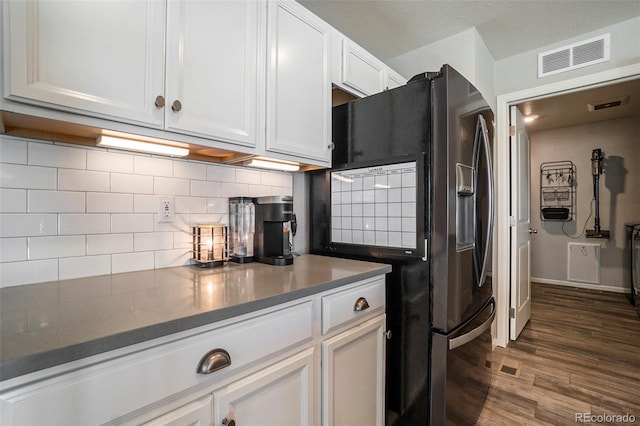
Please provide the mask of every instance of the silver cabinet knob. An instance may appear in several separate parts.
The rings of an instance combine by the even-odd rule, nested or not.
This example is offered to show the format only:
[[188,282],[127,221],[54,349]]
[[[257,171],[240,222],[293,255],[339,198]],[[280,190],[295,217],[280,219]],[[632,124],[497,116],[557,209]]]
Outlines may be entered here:
[[364,297],[359,297],[355,303],[354,307],[354,311],[359,312],[359,311],[363,311],[369,308],[370,307],[367,301]]
[[235,420],[231,419],[225,418],[221,421],[222,425],[227,426],[234,426],[236,425]]
[[538,230],[537,229],[533,229],[529,228],[529,234],[537,234],[538,232]]
[[334,142],[330,142],[327,147],[328,147],[329,150],[334,150],[335,148],[335,144]]
[[163,96],[162,95],[158,95],[155,100],[155,105],[157,108],[161,108],[165,106],[165,100]]
[[201,359],[197,367],[197,373],[202,374],[209,374],[221,369],[227,367],[231,365],[231,358],[229,354],[226,350],[217,348],[219,349],[214,349],[205,354]]
[[174,112],[179,112],[182,108],[181,102],[179,100],[175,100],[172,104],[172,106],[171,107]]

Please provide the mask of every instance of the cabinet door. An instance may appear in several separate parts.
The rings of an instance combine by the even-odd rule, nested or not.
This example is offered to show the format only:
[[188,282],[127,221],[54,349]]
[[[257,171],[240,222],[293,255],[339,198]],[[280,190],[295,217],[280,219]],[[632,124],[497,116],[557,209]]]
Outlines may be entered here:
[[164,25],[165,3],[156,0],[80,1],[75,2],[34,0],[32,1],[3,1],[3,12],[8,19],[8,27],[3,28],[8,46],[4,53],[5,97],[15,100],[129,122],[160,127],[162,123],[162,111],[154,105],[156,96],[163,94],[164,76]]
[[408,81],[403,76],[388,67],[386,70],[386,89],[388,90],[405,85]]
[[345,38],[342,43],[342,81],[344,85],[352,89],[358,94],[362,96],[367,96],[381,92],[385,87],[385,66],[382,62],[366,51]]
[[348,330],[322,342],[322,425],[327,426],[369,425],[384,426],[385,401],[385,388],[385,315],[381,315],[361,325]]
[[228,421],[234,420],[237,425],[257,425],[270,426],[293,425],[311,425],[313,421],[313,349],[310,348],[302,352],[263,370],[240,380],[214,392],[214,420],[216,425],[222,424],[224,418]]
[[330,30],[327,24],[293,1],[278,1],[268,3],[267,113],[267,130],[266,151],[293,156],[308,163],[326,166],[330,166],[330,138],[331,86],[329,74],[329,52]]
[[165,120],[167,130],[207,137],[255,147],[257,139],[257,107],[265,101],[258,98],[259,81],[264,78],[264,72],[259,71],[259,55],[263,50],[264,38],[260,36],[260,29],[265,28],[259,21],[264,18],[265,3],[253,0],[202,1],[169,1],[167,20],[167,70]]
[[177,409],[166,414],[149,422],[144,424],[144,426],[181,426],[185,425],[194,426],[208,426],[213,425],[213,410],[212,395],[207,396]]

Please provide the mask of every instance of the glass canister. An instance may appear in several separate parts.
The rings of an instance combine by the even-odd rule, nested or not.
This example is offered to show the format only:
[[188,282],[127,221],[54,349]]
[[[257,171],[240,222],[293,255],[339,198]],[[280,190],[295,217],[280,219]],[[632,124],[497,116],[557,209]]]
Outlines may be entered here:
[[238,263],[247,263],[253,261],[254,253],[255,217],[255,206],[254,199],[249,197],[231,197],[229,200],[229,223],[230,243],[229,252],[231,260]]

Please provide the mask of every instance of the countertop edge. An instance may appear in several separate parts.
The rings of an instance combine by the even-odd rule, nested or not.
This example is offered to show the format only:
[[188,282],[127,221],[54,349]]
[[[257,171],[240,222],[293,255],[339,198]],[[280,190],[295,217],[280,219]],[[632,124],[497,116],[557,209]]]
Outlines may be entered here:
[[391,272],[391,265],[379,264],[380,268],[335,279],[309,287],[291,291],[270,297],[223,308],[182,318],[159,323],[77,344],[5,361],[0,363],[0,382],[9,380],[42,370],[130,346],[221,321],[289,302],[380,275]]

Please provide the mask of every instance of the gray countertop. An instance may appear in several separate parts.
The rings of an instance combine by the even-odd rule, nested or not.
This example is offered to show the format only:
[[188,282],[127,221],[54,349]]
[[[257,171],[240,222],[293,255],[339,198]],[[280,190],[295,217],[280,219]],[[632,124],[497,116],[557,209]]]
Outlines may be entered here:
[[50,367],[240,315],[392,271],[389,265],[313,255],[304,255],[296,258],[292,266],[274,266],[257,263],[241,265],[231,263],[221,268],[203,269],[194,265],[35,284],[0,289],[0,380],[5,380]]

